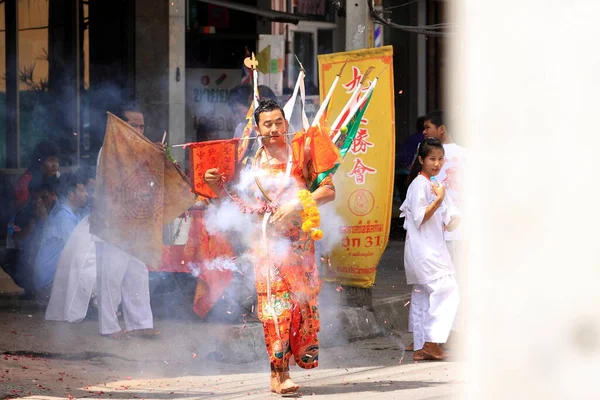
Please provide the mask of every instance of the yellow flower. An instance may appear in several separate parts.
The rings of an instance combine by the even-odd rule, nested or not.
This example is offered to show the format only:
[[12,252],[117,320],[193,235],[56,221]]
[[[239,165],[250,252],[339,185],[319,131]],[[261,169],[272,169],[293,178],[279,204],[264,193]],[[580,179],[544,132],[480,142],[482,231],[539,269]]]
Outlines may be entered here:
[[318,229],[313,229],[311,233],[311,238],[316,241],[322,239],[323,235],[323,234],[322,230]]
[[297,193],[304,210],[300,213],[302,218],[302,231],[306,233],[310,232],[312,240],[320,240],[324,233],[318,228],[320,224],[320,213],[315,200],[312,197],[311,193],[307,190],[301,190]]
[[310,220],[306,220],[308,221],[304,221],[302,225],[302,231],[305,232],[310,232],[314,227],[314,226]]

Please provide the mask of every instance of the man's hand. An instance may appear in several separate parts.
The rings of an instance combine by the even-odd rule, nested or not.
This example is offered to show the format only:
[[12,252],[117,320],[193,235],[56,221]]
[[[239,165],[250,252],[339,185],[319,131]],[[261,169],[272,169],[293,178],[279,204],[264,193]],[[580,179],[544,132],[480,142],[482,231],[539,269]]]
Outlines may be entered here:
[[297,198],[277,208],[279,209],[271,216],[270,221],[271,223],[275,223],[283,220],[294,214],[299,210],[300,202]]
[[204,179],[206,183],[212,186],[213,185],[217,185],[218,183],[222,178],[223,174],[219,172],[219,168],[211,168],[206,171],[204,175]]

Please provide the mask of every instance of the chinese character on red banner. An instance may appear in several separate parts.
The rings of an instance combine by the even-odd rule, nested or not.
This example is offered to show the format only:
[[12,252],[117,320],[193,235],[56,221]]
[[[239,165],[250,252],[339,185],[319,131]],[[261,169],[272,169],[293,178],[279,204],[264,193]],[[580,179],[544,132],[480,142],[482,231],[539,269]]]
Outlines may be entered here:
[[374,174],[378,171],[376,169],[365,165],[361,158],[357,157],[354,161],[354,165],[351,171],[346,175],[353,176],[356,184],[365,184],[365,175],[368,173]]
[[374,147],[374,144],[366,140],[369,136],[368,129],[364,128],[360,128],[357,133],[351,147],[350,151],[354,154],[366,153],[369,146],[370,147]]

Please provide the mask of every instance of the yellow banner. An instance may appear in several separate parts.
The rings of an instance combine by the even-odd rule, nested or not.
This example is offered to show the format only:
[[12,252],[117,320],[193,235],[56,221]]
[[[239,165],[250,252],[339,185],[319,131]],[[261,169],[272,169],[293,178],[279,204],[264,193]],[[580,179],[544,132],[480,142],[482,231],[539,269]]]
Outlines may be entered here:
[[378,82],[355,139],[335,177],[336,193],[335,207],[345,221],[341,243],[332,251],[330,266],[326,267],[324,280],[357,287],[368,288],[373,286],[379,261],[388,243],[390,227],[394,176],[395,142],[393,59],[392,45],[349,52],[322,55],[318,56],[320,80],[320,96],[322,101],[343,64],[348,60],[334,94],[327,121],[331,123],[340,112],[369,67],[374,68],[365,83],[365,88],[378,76]]

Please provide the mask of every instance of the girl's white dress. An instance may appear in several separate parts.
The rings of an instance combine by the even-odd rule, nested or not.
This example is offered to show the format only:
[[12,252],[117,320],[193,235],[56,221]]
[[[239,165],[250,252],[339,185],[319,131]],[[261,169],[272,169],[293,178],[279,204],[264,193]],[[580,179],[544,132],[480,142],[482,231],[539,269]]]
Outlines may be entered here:
[[404,261],[407,283],[413,285],[409,322],[409,330],[413,330],[414,350],[422,349],[425,342],[438,343],[446,342],[453,324],[459,304],[459,296],[458,287],[454,277],[454,266],[444,238],[444,225],[449,223],[452,216],[457,215],[456,209],[445,199],[429,220],[422,224],[426,209],[436,198],[430,181],[424,175],[418,175],[409,186],[406,199],[401,208],[401,217],[405,217],[404,227],[407,232],[405,247]]
[[404,257],[404,265],[408,284],[423,284],[454,273],[454,266],[447,248],[444,233],[444,224],[449,224],[451,216],[456,215],[454,208],[450,206],[446,198],[431,218],[426,222],[422,224],[426,208],[435,200],[436,196],[432,188],[431,182],[420,173],[409,186],[406,198],[400,209],[401,217],[405,217],[404,228],[407,232]]

